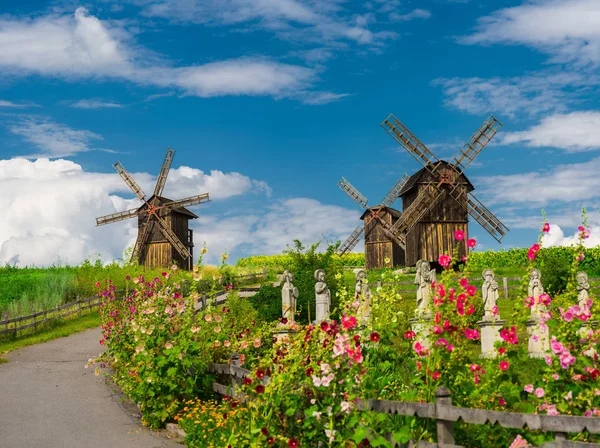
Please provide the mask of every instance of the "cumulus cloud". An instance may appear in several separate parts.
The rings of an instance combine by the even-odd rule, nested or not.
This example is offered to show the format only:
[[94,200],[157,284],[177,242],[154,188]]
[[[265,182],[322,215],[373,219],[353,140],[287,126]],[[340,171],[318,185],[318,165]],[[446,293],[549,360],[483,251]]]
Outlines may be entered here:
[[[316,200],[307,198],[292,198],[271,203],[262,215],[252,214],[230,217],[202,217],[194,226],[197,241],[206,241],[213,258],[208,260],[217,261],[217,255],[226,249],[230,252],[243,249],[244,254],[279,254],[288,245],[292,245],[294,239],[299,239],[305,246],[324,239],[331,241],[345,240],[360,222],[358,212],[336,206],[324,204]],[[354,250],[361,250],[362,244]]]
[[[579,242],[579,232],[576,230],[572,236],[566,236],[563,230],[559,225],[551,223],[550,231],[542,236],[542,243],[543,247],[560,246],[568,246],[577,245]],[[583,241],[583,245],[588,248],[600,246],[600,227],[590,227],[590,237],[584,240]]]
[[600,63],[600,3],[596,0],[530,0],[519,6],[501,9],[488,16],[479,19],[478,24],[474,33],[459,40],[466,44],[488,44],[499,43],[527,45],[551,55],[551,62],[571,62],[581,65]]
[[527,147],[549,147],[561,149],[567,152],[580,152],[600,149],[600,111],[580,111],[567,114],[556,114],[543,118],[540,123],[524,131],[501,133],[500,140],[502,144],[524,143]]
[[421,9],[415,9],[410,12],[406,14],[400,14],[393,12],[389,14],[390,19],[394,21],[408,21],[416,19],[428,19],[431,17],[431,13],[427,10]]
[[[277,98],[292,97],[303,99],[304,95],[309,95],[318,79],[316,70],[307,67],[276,62],[264,57],[245,57],[198,65],[177,67],[135,44],[125,29],[98,19],[90,14],[83,8],[78,8],[73,16],[55,14],[25,19],[10,17],[0,19],[0,69],[14,75],[32,73],[47,76],[56,76],[65,79],[84,78],[116,79],[147,85],[178,89],[184,94],[206,97],[228,95],[269,95]],[[80,104],[90,106],[89,102]]]
[[[0,217],[0,263],[13,263],[23,266],[34,264],[38,266],[51,265],[60,259],[63,263],[78,264],[100,252],[104,261],[117,260],[127,246],[134,243],[137,236],[137,223],[133,219],[96,228],[94,218],[139,206],[139,199],[129,199],[132,194],[117,173],[104,173],[86,172],[79,164],[63,159],[56,160],[40,159],[33,161],[24,159],[0,160],[0,208],[4,211]],[[236,173],[218,173],[213,180],[212,174],[201,177],[205,185],[220,185],[221,191],[216,195],[220,199],[243,195],[248,192],[255,181]],[[151,192],[157,178],[146,173],[131,173],[144,190]],[[180,188],[179,183],[184,181],[176,175],[167,188],[176,193]],[[175,172],[195,171],[188,167],[179,167]],[[203,186],[198,184],[200,194]],[[191,195],[188,189],[184,196]]]

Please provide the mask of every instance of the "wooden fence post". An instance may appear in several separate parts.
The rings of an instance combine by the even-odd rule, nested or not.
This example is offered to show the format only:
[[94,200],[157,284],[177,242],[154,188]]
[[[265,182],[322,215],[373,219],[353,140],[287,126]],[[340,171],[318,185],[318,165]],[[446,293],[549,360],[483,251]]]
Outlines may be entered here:
[[[240,355],[237,353],[232,353],[230,356],[230,366],[233,367],[241,367],[240,360]],[[235,390],[236,385],[241,387],[241,379],[240,379],[236,377],[234,372],[230,370],[231,377],[232,395]]]
[[382,282],[381,279],[378,279],[377,282],[377,286],[378,288],[382,286]]
[[34,312],[33,318],[34,332],[38,331],[37,330],[37,326],[35,313]]
[[505,276],[503,279],[504,297],[506,299],[508,299],[508,280]]
[[81,310],[82,306],[80,299],[78,302],[78,315],[80,319],[82,316],[82,308]]
[[[437,412],[436,410],[437,428],[437,440],[439,445],[446,444],[454,445],[453,426],[453,422],[437,418]],[[437,388],[435,393],[436,399],[435,401],[436,405],[440,405],[451,406],[451,396],[450,392],[446,387],[442,386],[442,387]]]

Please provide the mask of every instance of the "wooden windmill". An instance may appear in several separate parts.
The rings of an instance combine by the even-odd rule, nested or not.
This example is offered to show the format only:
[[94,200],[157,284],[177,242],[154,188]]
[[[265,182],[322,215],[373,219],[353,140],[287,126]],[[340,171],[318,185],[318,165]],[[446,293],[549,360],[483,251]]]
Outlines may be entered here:
[[132,253],[131,260],[137,260],[142,265],[149,267],[169,267],[175,264],[185,269],[191,269],[193,264],[193,232],[188,226],[189,219],[199,218],[185,207],[210,201],[208,193],[173,201],[162,196],[162,194],[173,159],[175,151],[168,148],[153,194],[147,201],[145,194],[120,162],[115,163],[114,167],[134,194],[144,203],[141,207],[97,218],[97,226],[103,225],[131,218],[138,216],[138,236]]
[[[405,250],[399,243],[392,231],[393,226],[401,216],[400,212],[391,207],[410,177],[406,175],[397,182],[378,205],[369,208],[367,198],[363,195],[349,182],[344,177],[337,183],[340,188],[364,210],[360,219],[363,220],[363,224],[359,225],[338,249],[338,254],[343,254],[352,250],[359,242],[363,234],[365,239],[365,259],[366,269],[371,269],[404,265],[405,261]],[[384,263],[386,258],[390,260],[388,264]]]
[[[454,236],[455,230],[462,230],[468,236],[468,214],[476,221],[500,243],[509,229],[472,194],[474,187],[464,174],[465,170],[502,126],[494,117],[490,116],[457,153],[451,162],[440,160],[398,120],[391,113],[381,125],[398,143],[423,165],[422,169],[406,180],[402,180],[402,184],[397,197],[402,197],[402,213],[392,224],[379,222],[386,235],[405,251],[405,265],[410,266],[415,265],[420,258],[435,262],[441,253],[452,254],[456,243]],[[351,236],[341,247],[340,252],[348,251],[356,245]],[[465,244],[459,244],[460,256],[467,255]],[[369,259],[368,246],[365,245],[366,260]]]

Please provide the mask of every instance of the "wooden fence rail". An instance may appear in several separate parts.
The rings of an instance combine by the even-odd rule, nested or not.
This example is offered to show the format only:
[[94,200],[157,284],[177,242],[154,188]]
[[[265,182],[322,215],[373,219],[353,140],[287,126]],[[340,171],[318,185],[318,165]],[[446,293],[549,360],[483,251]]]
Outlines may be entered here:
[[[600,418],[562,415],[557,416],[534,414],[528,414],[456,407],[452,405],[450,391],[445,387],[439,387],[436,391],[435,403],[428,403],[406,402],[383,400],[358,400],[356,406],[358,410],[368,410],[376,412],[431,419],[436,421],[437,435],[437,443],[419,441],[416,446],[423,447],[463,448],[454,443],[453,423],[461,420],[466,423],[478,425],[498,425],[504,428],[523,429],[526,425],[529,430],[554,433],[555,441],[544,443],[543,448],[574,447],[596,447],[600,446],[594,443],[572,442],[567,439],[569,433],[580,433],[586,431],[591,434],[600,434]],[[231,385],[225,385],[214,382],[212,390],[222,395],[228,395],[239,401],[247,401],[248,397],[236,390],[236,386],[241,385],[242,379],[251,375],[251,371],[240,367],[239,354],[232,354],[228,364],[218,364],[212,363],[208,365],[208,370],[214,373],[227,375],[231,377]],[[270,378],[266,376],[260,380],[265,385],[269,384]]]

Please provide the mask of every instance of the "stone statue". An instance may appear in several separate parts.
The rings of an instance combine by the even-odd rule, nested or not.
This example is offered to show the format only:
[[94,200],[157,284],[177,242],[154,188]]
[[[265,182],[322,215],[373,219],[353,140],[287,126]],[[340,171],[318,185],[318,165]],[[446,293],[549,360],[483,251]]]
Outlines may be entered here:
[[327,319],[330,313],[331,297],[330,291],[327,286],[325,282],[325,272],[321,269],[317,269],[314,274],[314,277],[316,281],[315,287],[316,303],[316,318],[315,322],[319,323]]
[[435,269],[431,269],[430,263],[426,260],[419,260],[416,264],[417,272],[416,270],[415,284],[418,285],[417,292],[417,313],[421,314],[424,313],[429,312],[429,306],[431,295],[431,283],[436,281]]
[[366,325],[370,319],[371,305],[371,300],[372,294],[369,285],[365,282],[367,275],[365,271],[360,269],[355,271],[355,277],[356,281],[355,290],[355,300],[359,300],[359,306],[357,312],[357,314],[361,323]]
[[494,318],[500,316],[494,316],[494,309],[497,305],[498,295],[498,284],[494,278],[494,274],[493,270],[489,269],[485,269],[482,273],[482,277],[484,281],[482,287],[482,296],[484,304],[484,320],[490,320]]
[[292,273],[286,269],[283,274],[284,284],[282,288],[282,312],[283,318],[287,318],[289,322],[295,322],[296,304],[299,294],[298,288],[294,287],[293,282],[294,278]]
[[576,276],[578,296],[578,303],[581,309],[587,308],[587,304],[589,297],[589,293],[590,285],[588,281],[588,277],[587,273],[583,272],[578,272]]
[[543,287],[541,281],[541,273],[539,269],[533,268],[530,274],[530,279],[528,287],[528,296],[534,298],[534,304],[531,308],[531,313],[532,317],[537,318],[539,317],[540,307],[538,303],[539,296],[544,293]]

